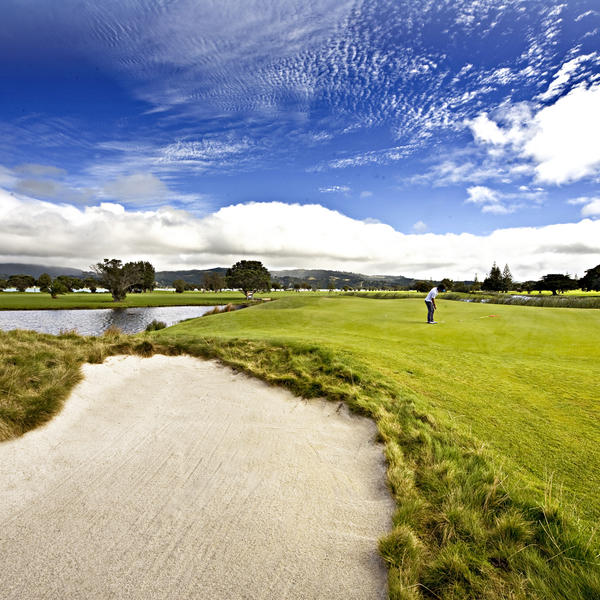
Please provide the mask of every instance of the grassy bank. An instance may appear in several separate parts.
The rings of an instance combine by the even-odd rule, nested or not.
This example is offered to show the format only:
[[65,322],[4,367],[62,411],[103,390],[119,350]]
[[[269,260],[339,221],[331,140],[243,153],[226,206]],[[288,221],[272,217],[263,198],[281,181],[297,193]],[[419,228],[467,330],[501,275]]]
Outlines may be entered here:
[[[116,353],[183,353],[216,358],[308,397],[323,396],[342,401],[376,420],[389,462],[388,478],[398,505],[393,531],[381,543],[381,551],[390,566],[390,594],[392,598],[567,599],[600,598],[600,572],[597,541],[589,530],[600,514],[597,492],[600,481],[597,368],[600,315],[590,311],[542,309],[440,302],[439,327],[425,325],[423,300],[368,300],[352,297],[313,298],[299,295],[242,311],[206,317],[151,334],[97,338],[57,337],[20,333],[2,334],[2,363],[11,366],[7,378],[0,372],[0,387],[13,390],[13,405],[23,405],[45,395],[58,405],[78,376],[78,364]],[[51,377],[61,365],[67,365],[61,378]],[[57,407],[38,410],[45,419]],[[34,422],[30,415],[20,427],[24,430]],[[6,422],[4,407],[0,416]]]

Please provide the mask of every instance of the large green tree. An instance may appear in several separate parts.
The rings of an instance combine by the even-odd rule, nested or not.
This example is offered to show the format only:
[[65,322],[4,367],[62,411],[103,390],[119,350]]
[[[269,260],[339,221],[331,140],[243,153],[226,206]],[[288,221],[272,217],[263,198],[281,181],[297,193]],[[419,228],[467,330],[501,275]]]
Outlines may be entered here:
[[8,287],[14,287],[20,292],[25,292],[27,288],[35,286],[36,282],[35,278],[29,275],[21,274],[17,274],[15,275],[11,275],[8,279]]
[[140,271],[140,277],[139,286],[142,290],[144,292],[152,291],[155,287],[155,269],[151,263],[147,261],[140,261],[135,263]]
[[72,292],[76,289],[80,289],[84,287],[84,283],[81,279],[65,275],[59,275],[54,279],[59,282],[63,285],[67,292]]
[[135,263],[129,263],[123,264],[121,260],[117,259],[103,259],[105,260],[90,267],[98,276],[99,284],[109,290],[115,302],[124,300],[127,292],[131,287],[140,281],[141,273],[139,266]]
[[548,274],[543,276],[537,285],[539,290],[544,290],[551,291],[554,296],[559,292],[563,292],[578,288],[578,281],[573,279],[569,275],[559,274]]
[[414,284],[414,288],[417,292],[426,293],[424,292],[429,292],[434,286],[433,282],[429,281],[421,280],[417,280]]
[[600,264],[595,267],[585,271],[586,275],[579,280],[579,285],[583,290],[588,291],[600,291]]
[[40,292],[47,293],[52,283],[52,278],[48,273],[44,273],[40,275],[37,281],[37,284],[40,289]]
[[240,289],[247,297],[252,294],[260,290],[269,290],[271,278],[268,270],[264,267],[260,261],[253,261],[243,260],[236,263],[226,271],[226,279],[228,287]]

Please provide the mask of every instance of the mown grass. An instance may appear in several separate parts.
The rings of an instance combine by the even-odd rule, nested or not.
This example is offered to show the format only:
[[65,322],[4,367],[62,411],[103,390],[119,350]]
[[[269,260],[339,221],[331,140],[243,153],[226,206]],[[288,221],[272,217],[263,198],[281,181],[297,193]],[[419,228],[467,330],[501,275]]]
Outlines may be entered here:
[[[595,348],[600,322],[592,312],[498,306],[490,307],[440,301],[440,327],[425,325],[423,300],[384,300],[373,302],[359,298],[314,298],[299,296],[235,312],[196,319],[150,334],[96,338],[55,337],[19,332],[3,334],[2,357],[13,348],[13,358],[40,354],[31,348],[55,348],[57,362],[65,362],[76,375],[78,363],[117,353],[184,353],[215,358],[307,397],[323,396],[347,402],[351,408],[375,419],[386,448],[390,488],[398,504],[393,530],[379,544],[388,566],[391,598],[584,599],[600,598],[600,571],[597,540],[588,528],[598,515],[599,441],[596,370],[599,349]],[[29,373],[28,386],[43,391],[43,383],[25,357],[20,368]],[[76,379],[64,376],[63,395]],[[13,372],[12,382],[25,379]],[[57,365],[44,366],[51,374]],[[547,484],[552,473],[555,485]]]
[[[129,294],[123,302],[114,302],[109,293],[97,293],[77,292],[65,294],[52,299],[49,294],[38,293],[0,292],[0,310],[75,309],[117,308],[134,307],[163,306],[240,304],[247,302],[245,296],[239,292],[200,292],[194,291],[179,293],[168,291],[155,291],[147,293]],[[282,291],[259,294],[255,294],[255,298],[278,298],[287,296],[302,295],[296,292]],[[325,295],[327,292],[306,292],[312,295]]]

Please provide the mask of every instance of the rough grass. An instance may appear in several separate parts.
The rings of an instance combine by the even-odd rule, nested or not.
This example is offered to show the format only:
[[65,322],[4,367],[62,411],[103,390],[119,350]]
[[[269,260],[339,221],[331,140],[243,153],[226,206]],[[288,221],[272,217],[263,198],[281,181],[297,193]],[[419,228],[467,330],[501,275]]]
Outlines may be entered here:
[[[0,335],[0,355],[10,368],[0,373],[0,389],[11,391],[13,407],[29,406],[13,422],[21,422],[17,434],[54,413],[78,377],[78,366],[85,360],[100,361],[109,354],[136,352],[143,355],[184,353],[213,358],[309,398],[320,396],[347,403],[352,409],[376,420],[387,458],[389,486],[398,504],[393,529],[380,543],[380,551],[389,566],[390,597],[394,599],[590,599],[600,598],[600,571],[597,539],[591,536],[553,484],[540,488],[535,457],[530,474],[524,467],[532,459],[500,444],[483,445],[481,435],[456,417],[460,402],[448,396],[462,393],[473,403],[465,360],[490,351],[485,343],[457,357],[458,349],[473,340],[473,330],[455,340],[459,329],[450,327],[448,338],[442,328],[419,327],[411,311],[423,313],[422,300],[373,304],[357,298],[298,298],[192,321],[151,334],[125,336],[115,333],[101,338],[57,337],[21,332]],[[568,337],[556,324],[564,321],[539,317],[529,323],[530,310],[517,307],[497,307],[505,311],[521,311],[513,319],[522,330],[520,355],[531,353],[543,362],[549,349],[560,372],[589,348],[585,344],[561,350],[538,346],[548,327],[555,323],[554,334],[564,346]],[[511,331],[501,319],[480,319],[486,307],[447,303],[448,317],[472,318],[478,336],[487,336],[502,359],[484,369],[486,355],[477,366],[478,378],[491,376],[501,363],[512,359]],[[450,383],[435,396],[420,378],[427,379],[442,368]],[[489,383],[496,392],[496,413],[514,388],[494,389],[510,372],[509,367]],[[518,418],[507,426],[517,436],[535,438],[533,430],[521,430]],[[568,332],[581,327],[585,320],[565,323]],[[482,404],[490,404],[488,387],[482,386]],[[588,454],[588,470],[597,469],[598,461]],[[475,420],[486,417],[479,406],[474,406]],[[504,422],[495,422],[491,430],[508,429]],[[550,421],[541,423],[547,431],[556,425]],[[442,410],[439,405],[446,397],[450,400]],[[436,390],[443,379],[433,379]],[[416,336],[422,353],[413,345]],[[428,355],[433,371],[425,364]],[[578,390],[575,376],[570,383]],[[593,331],[587,326],[588,341]],[[445,369],[455,360],[454,369]]]
[[577,308],[596,309],[600,308],[600,295],[583,295],[579,296],[575,295],[549,295],[504,294],[494,294],[490,293],[476,294],[467,294],[450,292],[442,295],[440,298],[467,302],[511,305],[541,307],[568,308]]

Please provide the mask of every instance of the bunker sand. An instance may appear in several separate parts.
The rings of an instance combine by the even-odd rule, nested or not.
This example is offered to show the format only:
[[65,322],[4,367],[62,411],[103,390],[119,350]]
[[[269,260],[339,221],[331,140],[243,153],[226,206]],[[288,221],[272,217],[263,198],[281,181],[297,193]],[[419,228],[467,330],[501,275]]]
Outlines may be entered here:
[[78,598],[179,599],[363,599],[387,597],[386,570],[377,552],[377,539],[390,528],[393,503],[385,486],[385,467],[381,445],[375,444],[375,424],[327,401],[307,401],[216,364],[188,357],[112,357],[101,365],[84,365],[85,380],[74,390],[61,414],[44,427],[0,446],[0,596],[4,599]]

